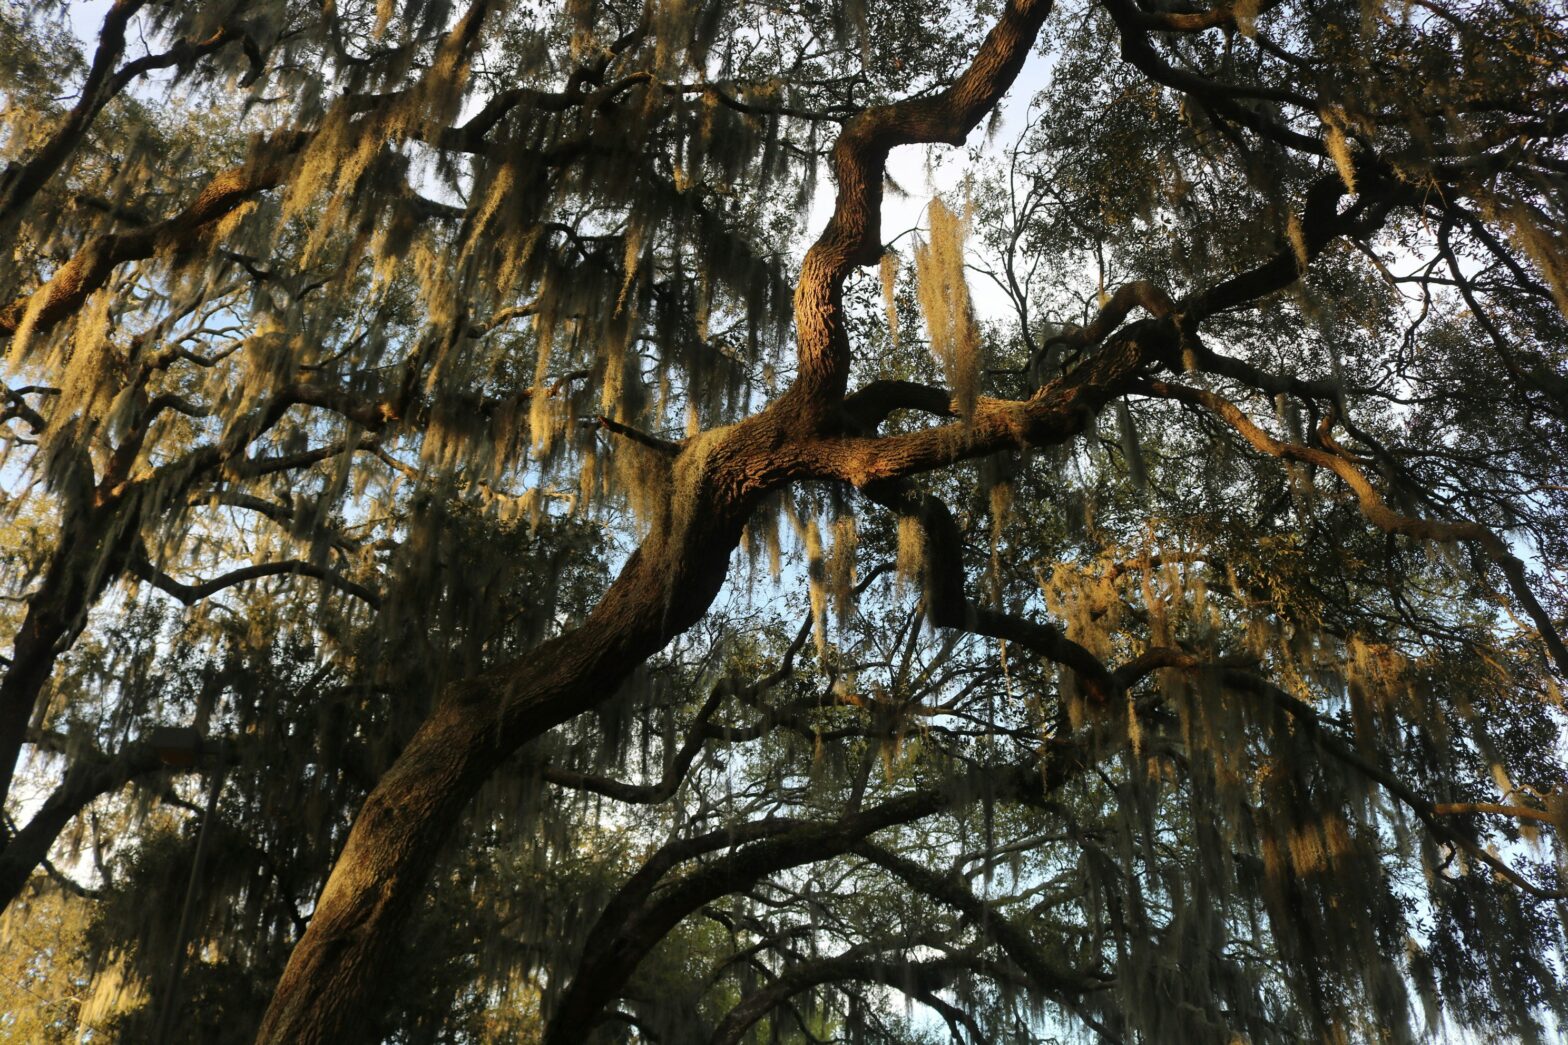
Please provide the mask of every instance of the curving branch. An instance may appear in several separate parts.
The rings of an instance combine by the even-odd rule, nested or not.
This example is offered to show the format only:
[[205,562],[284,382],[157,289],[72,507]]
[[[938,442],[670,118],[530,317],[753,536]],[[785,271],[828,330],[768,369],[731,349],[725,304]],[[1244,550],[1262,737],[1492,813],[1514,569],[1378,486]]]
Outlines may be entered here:
[[778,405],[820,421],[844,395],[851,361],[842,308],[842,284],[853,267],[877,262],[882,253],[880,212],[886,159],[895,146],[925,142],[960,145],[1012,85],[1053,5],[1053,0],[1011,0],[964,72],[941,93],[865,109],[847,122],[832,148],[831,163],[837,186],[834,213],[802,262],[794,302],[799,366],[797,378]]
[[1480,547],[1499,565],[1515,597],[1531,618],[1559,671],[1568,674],[1568,649],[1552,619],[1531,590],[1523,563],[1491,529],[1468,520],[1446,521],[1409,516],[1394,510],[1354,461],[1346,454],[1277,440],[1258,426],[1243,410],[1215,392],[1159,380],[1141,385],[1140,392],[1199,406],[1226,422],[1256,450],[1277,458],[1314,465],[1331,471],[1351,489],[1366,520],[1387,533],[1442,543],[1472,542]]
[[1071,349],[1080,349],[1100,343],[1116,329],[1135,308],[1141,308],[1155,319],[1163,319],[1175,312],[1175,306],[1167,293],[1157,285],[1147,280],[1137,280],[1120,286],[1100,307],[1094,319],[1085,327],[1071,327],[1046,341],[1044,347],[1059,343]]
[[380,608],[381,598],[378,594],[322,565],[305,560],[291,559],[242,567],[196,584],[183,583],[156,568],[143,550],[128,563],[128,572],[189,606],[230,587],[273,576],[302,576],[314,578],[362,601],[373,608]]
[[934,626],[947,627],[1016,644],[1073,671],[1087,697],[1096,704],[1107,705],[1120,690],[1116,680],[1099,659],[1055,626],[985,607],[969,600],[964,590],[961,533],[946,504],[933,495],[919,495],[911,484],[887,482],[868,486],[862,490],[871,500],[919,522],[927,546],[922,557],[926,572],[924,589],[928,618]]
[[1220,312],[1242,307],[1283,289],[1295,282],[1331,242],[1344,235],[1366,235],[1380,228],[1395,204],[1420,204],[1422,197],[1415,189],[1389,176],[1381,164],[1362,154],[1357,154],[1355,164],[1359,192],[1353,204],[1341,213],[1338,203],[1348,192],[1338,173],[1322,175],[1308,187],[1299,221],[1300,241],[1284,245],[1263,264],[1182,298],[1177,307],[1188,326],[1194,329],[1200,322]]
[[1435,803],[1431,808],[1435,816],[1462,816],[1489,815],[1517,819],[1524,819],[1557,824],[1558,818],[1550,811],[1522,805],[1473,802],[1462,803]]
[[59,785],[44,801],[25,826],[0,845],[0,912],[20,895],[33,872],[45,862],[50,849],[69,823],[95,799],[118,790],[133,780],[162,772],[201,771],[204,766],[171,767],[163,762],[155,749],[147,742],[137,742],[111,757],[95,752],[76,757]]
[[162,252],[173,253],[188,249],[208,233],[213,226],[260,193],[280,185],[292,167],[292,159],[310,139],[308,132],[280,132],[253,150],[249,160],[215,175],[187,208],[166,220],[119,233],[106,233],[91,240],[41,286],[0,309],[0,336],[13,337],[25,332],[35,335],[48,331],[80,309],[89,296],[104,286],[116,268],[128,262],[142,260]]
[[25,162],[11,162],[0,176],[0,228],[8,226],[23,206],[35,195],[66,160],[86,132],[94,116],[113,95],[114,68],[125,48],[127,25],[146,0],[116,0],[106,14],[98,35],[98,45],[76,103],[53,133]]
[[611,778],[592,775],[549,765],[542,766],[539,771],[542,780],[556,785],[601,795],[621,802],[641,804],[658,804],[666,801],[676,793],[712,733],[707,728],[709,721],[719,708],[728,694],[725,686],[717,686],[712,692],[696,717],[691,731],[657,783],[646,785],[631,784]]
[[970,801],[983,792],[998,800],[1042,801],[1094,759],[1087,736],[1059,743],[1042,765],[978,769],[958,778],[895,797],[878,805],[825,823],[771,820],[739,826],[739,843],[727,855],[707,862],[654,894],[654,886],[678,860],[656,854],[607,907],[591,930],[573,978],[560,997],[546,1032],[544,1045],[561,1045],[579,1038],[620,991],[647,954],[683,919],[723,896],[781,871],[845,854],[878,830],[923,818]]
[[1334,757],[1378,784],[1408,809],[1439,839],[1463,851],[1526,893],[1543,900],[1568,900],[1568,889],[1546,889],[1526,878],[1497,855],[1478,843],[1474,837],[1444,821],[1443,817],[1458,814],[1491,811],[1435,804],[1417,793],[1391,773],[1365,758],[1327,729],[1317,710],[1254,673],[1234,668],[1221,671],[1223,683],[1237,690],[1266,697],[1303,727],[1309,730],[1315,742]]
[[845,396],[843,409],[857,434],[874,435],[876,430],[895,412],[902,410],[915,410],[941,417],[957,417],[951,393],[941,388],[903,380],[877,380]]
[[164,53],[147,55],[114,69],[125,48],[127,28],[132,17],[146,4],[146,0],[116,0],[105,16],[98,34],[98,45],[76,103],[48,139],[24,162],[12,162],[0,176],[0,228],[7,227],[70,157],[103,107],[136,79],[152,71],[178,65],[183,67],[236,41],[244,41],[251,50],[255,47],[240,30],[225,26],[204,41],[180,41]]
[[[201,243],[217,224],[261,193],[280,186],[293,175],[296,160],[316,141],[316,131],[292,130],[277,133],[253,148],[247,161],[213,176],[185,209],[162,222],[137,221],[135,229],[96,236],[57,269],[43,285],[0,309],[0,338],[44,333],[74,314],[120,265],[161,255],[185,252]],[[110,77],[108,70],[123,47],[124,23],[146,0],[118,0],[104,23],[109,38],[93,68],[105,83],[78,104],[89,108],[60,130],[61,148],[46,147],[26,168],[14,174],[18,208],[60,164],[113,83],[117,92],[131,79],[153,69],[191,62],[236,40],[245,42],[255,73],[259,54],[246,34],[230,27],[199,43],[181,43],[166,53],[141,59]],[[486,136],[509,111],[528,106],[547,113],[581,105],[586,113],[596,113],[651,77],[641,73],[585,93],[577,93],[578,85],[594,78],[590,72],[562,93],[531,91],[503,92],[462,127],[413,128],[410,136],[448,150],[483,153],[489,146]],[[472,44],[493,4],[486,0],[472,4],[439,44],[444,53],[459,54]],[[565,140],[537,155],[537,160],[546,167],[567,165],[584,155],[591,143],[587,133]],[[345,95],[340,101],[348,113],[374,116],[410,96],[409,90],[370,97]]]
[[911,476],[1003,450],[1056,445],[1086,430],[1106,405],[1124,393],[1145,370],[1160,364],[1176,366],[1182,336],[1172,318],[1140,320],[1124,327],[1070,373],[1047,384],[1026,401],[980,397],[970,418],[914,433],[878,437],[855,435],[821,437],[785,451],[794,457],[789,466],[799,478],[836,479],[864,489],[869,483]]
[[[1212,28],[1237,26],[1239,16],[1237,4],[1217,5],[1211,8],[1189,7],[1173,4],[1163,9],[1154,11],[1136,10],[1131,20],[1140,27],[1159,32],[1180,33],[1200,32]],[[1255,5],[1245,17],[1246,21],[1250,21],[1278,6],[1282,0],[1265,0]]]
[[1173,66],[1161,55],[1149,38],[1142,11],[1130,0],[1100,0],[1115,22],[1121,37],[1122,58],[1155,82],[1186,93],[1220,115],[1268,140],[1298,152],[1326,156],[1327,148],[1315,138],[1293,130],[1285,124],[1246,104],[1244,99],[1290,105],[1314,113],[1318,107],[1315,100],[1292,91],[1269,87],[1252,87],[1222,83]]

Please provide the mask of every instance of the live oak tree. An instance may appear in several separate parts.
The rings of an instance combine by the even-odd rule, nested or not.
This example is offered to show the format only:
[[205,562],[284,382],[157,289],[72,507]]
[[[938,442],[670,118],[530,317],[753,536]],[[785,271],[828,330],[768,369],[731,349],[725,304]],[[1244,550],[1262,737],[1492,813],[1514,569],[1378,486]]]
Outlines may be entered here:
[[[1068,1026],[1110,1040],[1407,1040],[1457,1027],[1529,1040],[1564,1018],[1564,587],[1568,382],[1568,18],[1549,5],[1504,2],[977,5],[443,2],[184,4],[114,0],[81,52],[61,8],[0,9],[6,122],[0,204],[9,655],[0,687],[0,779],[44,786],[7,804],[0,892],[18,919],[52,887],[92,893],[96,973],[129,984],[119,1033],[146,1036],[168,1006],[193,1040],[741,1040],[920,1037],[889,993],[923,1005],[954,1040],[1026,1040]],[[882,223],[891,150],[913,144],[965,168],[907,235]],[[184,988],[168,969],[192,850],[212,860]],[[158,761],[153,727],[195,723],[215,741],[177,771]],[[50,855],[97,863],[89,887]]]

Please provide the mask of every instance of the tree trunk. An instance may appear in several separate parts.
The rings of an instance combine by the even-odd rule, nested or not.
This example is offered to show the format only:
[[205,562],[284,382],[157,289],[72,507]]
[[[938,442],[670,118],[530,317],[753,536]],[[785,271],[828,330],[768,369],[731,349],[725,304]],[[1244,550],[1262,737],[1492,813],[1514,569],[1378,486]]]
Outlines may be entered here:
[[651,540],[635,553],[589,618],[579,628],[542,645],[517,664],[448,687],[433,712],[365,802],[317,904],[306,933],[294,949],[258,1033],[258,1042],[295,1045],[379,1041],[380,1000],[390,962],[435,862],[471,798],[497,767],[523,744],[610,697],[632,671],[700,617],[718,593],[750,507],[750,498],[729,498],[729,505],[694,513],[682,541]]
[[[830,433],[839,422],[851,356],[842,314],[842,283],[853,266],[874,263],[881,254],[880,207],[883,166],[891,147],[929,140],[960,144],[1011,85],[1052,5],[1052,0],[1010,0],[967,70],[942,93],[864,110],[846,125],[831,155],[838,192],[833,216],[803,262],[794,307],[799,368],[795,382],[770,408],[734,426],[693,437],[670,464],[673,488],[663,533],[644,544],[582,627],[540,648],[519,665],[452,688],[367,800],[315,909],[309,928],[293,952],[258,1034],[262,1044],[348,1042],[376,1039],[375,995],[439,851],[468,801],[496,766],[525,742],[606,699],[632,670],[699,619],[718,592],[742,527],[760,495],[802,478],[844,478],[839,471],[811,469],[798,453],[803,442]],[[855,475],[856,486],[874,477]]]

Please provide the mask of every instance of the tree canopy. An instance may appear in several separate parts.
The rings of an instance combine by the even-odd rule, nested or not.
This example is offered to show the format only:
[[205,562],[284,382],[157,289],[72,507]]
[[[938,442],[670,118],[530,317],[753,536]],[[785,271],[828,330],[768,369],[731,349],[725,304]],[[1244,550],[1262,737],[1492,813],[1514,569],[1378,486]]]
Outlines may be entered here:
[[1544,0],[984,0],[977,4],[703,0],[206,0],[0,3],[0,553],[1,1041],[359,1042],[1213,1042],[1550,1040],[1568,1024],[1568,258],[1568,11]]

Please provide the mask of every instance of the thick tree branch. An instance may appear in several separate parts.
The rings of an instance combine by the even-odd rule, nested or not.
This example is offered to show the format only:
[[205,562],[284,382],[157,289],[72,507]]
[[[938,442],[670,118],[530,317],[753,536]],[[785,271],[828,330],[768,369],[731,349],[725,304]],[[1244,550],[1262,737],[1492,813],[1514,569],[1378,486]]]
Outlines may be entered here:
[[91,294],[103,287],[117,266],[164,252],[174,253],[195,244],[214,225],[261,192],[279,185],[291,168],[293,157],[311,137],[303,132],[281,132],[253,150],[251,159],[213,177],[189,206],[171,218],[139,229],[100,235],[83,247],[39,288],[0,309],[0,336],[34,335],[43,334],[79,309]]
[[928,430],[885,437],[848,436],[820,438],[787,450],[794,458],[790,469],[801,478],[837,479],[861,488],[874,482],[911,476],[999,451],[1058,444],[1087,429],[1104,406],[1123,393],[1145,369],[1161,363],[1176,365],[1180,340],[1176,325],[1169,319],[1147,319],[1126,326],[1068,375],[1048,383],[1027,400],[1005,400],[980,397],[971,418]]
[[1328,155],[1325,146],[1315,138],[1303,134],[1243,103],[1242,98],[1290,105],[1309,112],[1317,111],[1315,100],[1288,90],[1228,84],[1211,80],[1173,66],[1162,57],[1149,38],[1143,23],[1143,14],[1131,0],[1100,0],[1117,25],[1121,39],[1122,57],[1155,82],[1184,92],[1233,122],[1267,139],[1296,151],[1316,155]]
[[962,145],[969,133],[1012,85],[1052,7],[1052,0],[1008,0],[1002,15],[967,68],[951,86],[931,97],[909,99],[861,111],[845,125],[830,154],[837,190],[834,213],[803,261],[794,301],[799,367],[796,381],[778,406],[820,420],[843,397],[849,372],[850,349],[842,312],[842,283],[853,266],[876,263],[882,254],[880,215],[886,158],[894,146],[924,142]]
[[96,114],[128,81],[113,74],[114,66],[124,50],[127,24],[147,0],[116,0],[107,13],[98,34],[98,44],[77,102],[62,122],[27,161],[10,163],[0,175],[0,229],[9,228],[18,213],[60,167],[84,135]]
[[879,483],[862,490],[871,499],[903,515],[918,518],[927,544],[922,558],[926,572],[924,587],[928,618],[932,624],[1011,642],[1073,671],[1087,697],[1096,705],[1107,706],[1120,690],[1114,678],[1100,660],[1053,625],[984,607],[967,599],[962,558],[962,537],[952,514],[938,497],[918,494],[910,484]]

